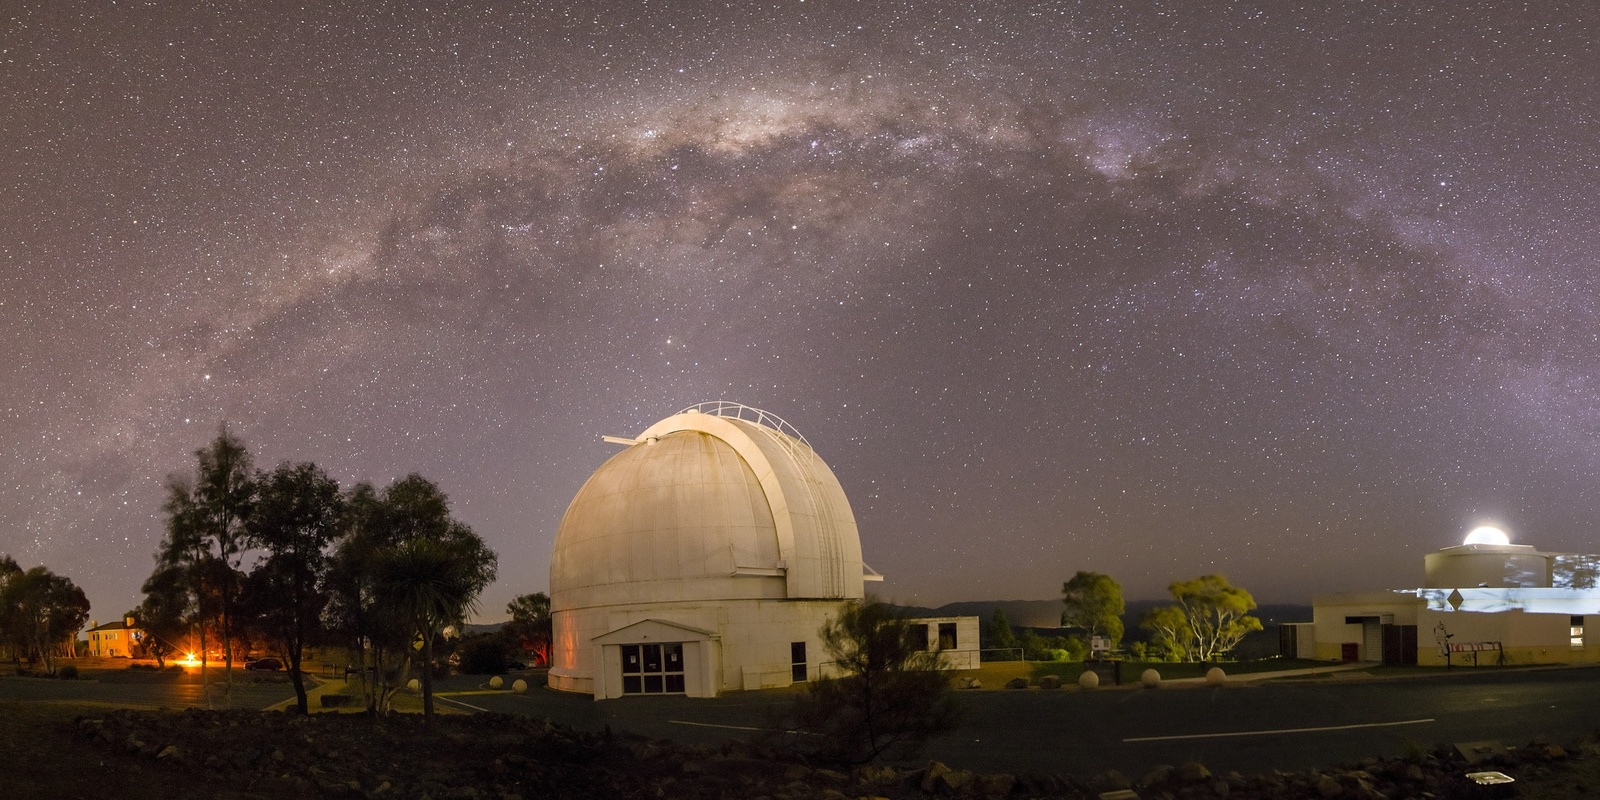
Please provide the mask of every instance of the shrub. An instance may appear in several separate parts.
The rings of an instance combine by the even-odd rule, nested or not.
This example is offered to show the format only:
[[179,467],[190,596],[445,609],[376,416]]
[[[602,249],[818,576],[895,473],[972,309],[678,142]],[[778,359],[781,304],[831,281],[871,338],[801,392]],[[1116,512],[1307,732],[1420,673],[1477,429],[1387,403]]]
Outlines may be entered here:
[[896,759],[910,756],[928,739],[951,728],[956,716],[948,677],[939,670],[943,665],[937,654],[924,652],[912,634],[909,622],[889,605],[869,598],[859,603],[843,603],[837,617],[827,622],[819,632],[825,651],[841,674],[812,681],[791,710],[797,729],[814,734],[811,757],[839,764],[862,764],[881,757]]
[[73,680],[79,678],[79,669],[74,665],[65,665],[58,670],[57,674],[60,679],[67,680]]
[[461,644],[459,668],[463,674],[478,675],[501,675],[506,673],[509,666],[503,645],[498,638],[485,636],[468,640]]

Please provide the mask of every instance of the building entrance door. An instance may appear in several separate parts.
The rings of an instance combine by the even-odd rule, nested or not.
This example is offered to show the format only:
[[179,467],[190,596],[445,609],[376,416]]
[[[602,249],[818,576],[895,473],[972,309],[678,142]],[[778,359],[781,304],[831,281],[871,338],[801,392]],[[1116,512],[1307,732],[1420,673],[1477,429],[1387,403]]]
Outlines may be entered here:
[[659,644],[634,644],[621,646],[623,694],[685,694],[685,685],[682,643],[663,643]]
[[1388,665],[1415,665],[1417,661],[1417,625],[1382,625],[1383,645],[1383,664]]

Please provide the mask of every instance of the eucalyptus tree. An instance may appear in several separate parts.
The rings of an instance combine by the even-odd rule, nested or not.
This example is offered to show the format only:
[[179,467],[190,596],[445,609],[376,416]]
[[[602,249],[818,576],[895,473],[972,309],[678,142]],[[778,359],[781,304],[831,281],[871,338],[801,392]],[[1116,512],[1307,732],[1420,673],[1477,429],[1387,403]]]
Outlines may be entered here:
[[145,634],[144,645],[146,653],[157,660],[159,666],[164,667],[166,657],[179,651],[180,646],[187,646],[188,635],[195,619],[195,598],[189,590],[187,572],[180,564],[159,564],[140,589],[145,596],[133,613]]
[[244,444],[223,426],[211,444],[194,452],[198,463],[193,479],[175,475],[168,478],[167,499],[163,507],[167,520],[167,534],[157,554],[156,574],[166,569],[182,579],[199,631],[202,684],[209,656],[206,624],[215,618],[224,653],[228,694],[231,699],[235,614],[242,576],[242,560],[247,544],[246,524],[253,505],[255,489],[250,456]]
[[329,585],[334,595],[330,614],[361,649],[364,669],[369,669],[368,710],[382,711],[398,679],[391,680],[389,662],[412,646],[421,651],[425,719],[431,724],[433,711],[432,674],[434,640],[448,627],[462,622],[496,573],[497,557],[470,528],[451,516],[447,497],[435,484],[414,473],[391,484],[380,493],[367,484],[356,485],[347,497],[346,532],[334,551]]
[[329,567],[328,548],[342,532],[344,501],[337,482],[311,462],[292,465],[284,462],[271,472],[257,474],[254,505],[246,525],[248,545],[263,551],[264,556],[245,581],[245,604],[253,623],[285,657],[301,714],[309,711],[305,682],[300,670],[305,646],[319,638],[322,629],[321,618],[328,599],[323,586]]
[[1169,586],[1169,591],[1186,618],[1189,628],[1189,657],[1198,661],[1211,661],[1230,652],[1249,632],[1262,630],[1261,620],[1247,613],[1257,608],[1257,603],[1248,591],[1233,584],[1222,574],[1210,574],[1188,581],[1177,581]]
[[1061,617],[1061,626],[1082,629],[1091,637],[1102,636],[1110,640],[1111,649],[1116,648],[1124,634],[1124,625],[1121,618],[1126,609],[1120,584],[1110,576],[1098,572],[1080,571],[1062,586],[1064,608]]
[[553,623],[550,597],[543,591],[517,596],[507,606],[507,612],[512,618],[506,623],[505,630],[515,643],[518,649],[534,653],[536,663],[542,665],[548,663],[549,648],[553,637]]
[[0,587],[0,628],[16,656],[27,659],[30,665],[41,659],[46,671],[54,675],[56,655],[68,650],[88,618],[90,604],[84,592],[69,579],[41,566],[23,571],[11,561],[0,568],[6,573]]

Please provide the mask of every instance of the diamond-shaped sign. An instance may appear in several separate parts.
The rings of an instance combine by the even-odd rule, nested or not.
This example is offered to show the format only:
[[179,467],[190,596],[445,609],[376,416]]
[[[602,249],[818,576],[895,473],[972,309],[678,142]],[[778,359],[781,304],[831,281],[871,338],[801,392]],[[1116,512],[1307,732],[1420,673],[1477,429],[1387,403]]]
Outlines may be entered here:
[[1458,611],[1465,600],[1459,589],[1454,589],[1451,594],[1446,598],[1453,611]]

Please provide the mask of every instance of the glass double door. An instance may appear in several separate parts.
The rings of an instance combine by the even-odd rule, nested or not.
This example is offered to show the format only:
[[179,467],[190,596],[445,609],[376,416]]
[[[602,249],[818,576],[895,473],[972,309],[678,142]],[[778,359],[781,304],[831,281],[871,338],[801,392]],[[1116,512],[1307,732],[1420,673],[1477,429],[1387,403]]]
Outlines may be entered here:
[[621,645],[623,694],[681,694],[685,692],[685,685],[682,642],[681,643]]

